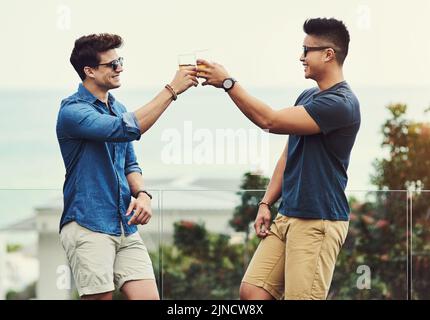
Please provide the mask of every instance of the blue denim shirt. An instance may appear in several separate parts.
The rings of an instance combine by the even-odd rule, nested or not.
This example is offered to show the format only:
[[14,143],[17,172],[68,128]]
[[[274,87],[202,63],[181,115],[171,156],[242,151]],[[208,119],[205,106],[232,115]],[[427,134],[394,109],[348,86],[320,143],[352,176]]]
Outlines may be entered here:
[[123,105],[118,102],[109,92],[108,101],[111,111],[108,110],[107,106],[88,91],[81,83],[77,92],[62,101],[57,120],[56,132],[66,170],[65,181],[63,188],[64,202],[64,207],[60,223],[60,230],[67,222],[76,221],[79,225],[94,231],[117,236],[121,235],[121,220],[123,225],[125,236],[137,232],[137,227],[127,225],[128,219],[125,214],[131,200],[131,194],[126,176],[133,172],[142,172],[139,168],[131,141],[140,139],[141,134],[137,120],[132,112],[128,113]]

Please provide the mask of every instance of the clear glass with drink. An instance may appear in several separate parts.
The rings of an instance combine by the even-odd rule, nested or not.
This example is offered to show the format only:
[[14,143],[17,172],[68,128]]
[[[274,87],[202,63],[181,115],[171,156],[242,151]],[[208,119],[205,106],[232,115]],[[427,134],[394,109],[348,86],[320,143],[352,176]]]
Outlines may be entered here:
[[[210,50],[208,49],[200,49],[202,50],[197,50],[195,51],[196,59],[197,60],[201,59],[206,61],[211,62],[210,54]],[[201,64],[196,65],[203,71],[205,70],[205,66]]]
[[179,69],[181,69],[185,67],[189,67],[192,66],[196,67],[196,57],[195,53],[186,53],[178,55],[178,59]]

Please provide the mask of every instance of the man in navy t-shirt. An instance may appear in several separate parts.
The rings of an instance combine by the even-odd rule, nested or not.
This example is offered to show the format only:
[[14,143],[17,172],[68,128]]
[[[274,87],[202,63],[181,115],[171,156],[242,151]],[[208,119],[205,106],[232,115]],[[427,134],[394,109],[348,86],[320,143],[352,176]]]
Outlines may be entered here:
[[[306,90],[298,97],[294,107],[275,110],[248,94],[245,90],[221,65],[201,60],[197,62],[205,67],[198,70],[198,75],[206,80],[203,84],[223,88],[242,112],[256,125],[272,133],[289,135],[289,140],[277,164],[265,194],[260,203],[254,226],[257,234],[262,239],[248,267],[240,289],[240,299],[326,299],[332,278],[337,257],[348,233],[349,207],[345,193],[350,154],[360,125],[360,110],[358,100],[344,78],[342,68],[348,52],[349,33],[343,22],[335,19],[316,18],[306,20],[303,27],[306,36],[303,43],[303,52],[300,59],[304,67],[305,78],[316,81],[317,87]],[[270,207],[281,197],[282,202],[277,216],[271,225]]]

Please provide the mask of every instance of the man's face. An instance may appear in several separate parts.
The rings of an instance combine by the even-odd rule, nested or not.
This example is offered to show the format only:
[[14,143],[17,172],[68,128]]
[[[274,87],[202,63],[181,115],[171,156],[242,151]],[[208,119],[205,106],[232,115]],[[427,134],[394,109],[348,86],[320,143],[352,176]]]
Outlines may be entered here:
[[329,42],[311,35],[307,35],[304,39],[303,46],[309,48],[305,56],[304,49],[300,58],[300,60],[304,67],[304,75],[306,79],[311,78],[309,79],[319,80],[324,73],[325,69],[327,66],[326,62],[334,58],[333,56],[330,58],[327,51],[333,49],[318,49],[328,47],[332,48],[332,46]]
[[105,52],[99,54],[100,61],[99,64],[105,64],[91,69],[93,70],[94,80],[97,85],[107,90],[117,88],[121,86],[120,79],[120,74],[123,70],[123,67],[120,65],[118,65],[115,71],[109,63],[119,58],[118,54],[117,54],[115,49],[112,49]]

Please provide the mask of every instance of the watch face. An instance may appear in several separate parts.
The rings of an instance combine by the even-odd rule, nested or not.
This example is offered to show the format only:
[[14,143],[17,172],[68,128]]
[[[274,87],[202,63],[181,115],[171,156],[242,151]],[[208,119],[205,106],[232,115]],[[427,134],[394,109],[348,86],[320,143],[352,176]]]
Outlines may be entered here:
[[223,84],[224,88],[227,89],[231,88],[233,84],[233,81],[230,79],[226,79]]

